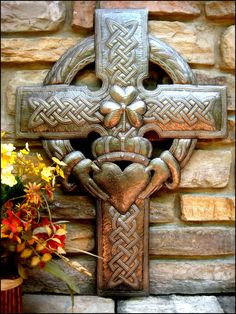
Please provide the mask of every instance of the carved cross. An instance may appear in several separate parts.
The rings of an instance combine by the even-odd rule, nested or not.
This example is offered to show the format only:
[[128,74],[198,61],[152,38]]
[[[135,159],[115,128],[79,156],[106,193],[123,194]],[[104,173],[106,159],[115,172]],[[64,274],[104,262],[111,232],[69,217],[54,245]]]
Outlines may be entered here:
[[[16,128],[18,137],[43,139],[43,145],[50,157],[54,155],[67,163],[65,180],[62,185],[69,190],[74,190],[76,183],[69,183],[69,178],[72,173],[93,196],[97,197],[97,235],[98,255],[104,259],[98,259],[97,272],[97,290],[99,295],[148,295],[149,288],[148,267],[148,235],[149,196],[164,185],[171,189],[177,188],[180,180],[180,170],[186,163],[190,157],[198,138],[218,138],[226,135],[226,93],[224,86],[197,86],[193,74],[185,61],[170,47],[147,33],[147,11],[139,9],[121,10],[96,10],[96,21],[95,42],[92,36],[71,49],[59,59],[47,76],[42,87],[22,87],[17,89],[17,109]],[[87,64],[96,61],[96,75],[102,80],[103,84],[100,90],[92,92],[85,86],[69,86],[76,73]],[[148,76],[148,60],[159,65],[169,74],[173,81],[174,85],[160,85],[153,91],[146,90],[141,82]],[[70,144],[70,138],[85,138],[91,131],[96,132],[101,136],[91,144],[94,160],[87,159],[80,151],[75,151]],[[160,138],[174,138],[172,146],[157,158],[152,159],[152,143],[143,135],[150,131],[155,131]],[[119,162],[130,162],[124,170]]]

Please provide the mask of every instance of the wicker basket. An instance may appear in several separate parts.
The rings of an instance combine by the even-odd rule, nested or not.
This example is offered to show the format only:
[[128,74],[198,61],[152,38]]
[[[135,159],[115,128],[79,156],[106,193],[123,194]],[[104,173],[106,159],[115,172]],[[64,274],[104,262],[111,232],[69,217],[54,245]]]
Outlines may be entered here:
[[1,313],[22,313],[22,285],[23,279],[20,277],[13,279],[1,279]]

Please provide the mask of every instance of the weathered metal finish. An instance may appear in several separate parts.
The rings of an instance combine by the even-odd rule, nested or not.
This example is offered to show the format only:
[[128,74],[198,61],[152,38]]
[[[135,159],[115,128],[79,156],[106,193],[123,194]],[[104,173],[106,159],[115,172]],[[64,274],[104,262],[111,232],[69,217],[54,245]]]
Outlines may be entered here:
[[[96,30],[95,39],[91,37],[72,48],[56,63],[45,79],[43,87],[29,87],[17,88],[17,137],[43,138],[43,145],[49,156],[55,156],[66,162],[64,188],[72,192],[76,187],[76,182],[71,183],[69,179],[72,173],[89,192],[98,199],[97,214],[97,235],[98,253],[104,260],[98,259],[97,278],[98,295],[148,295],[148,224],[149,196],[165,184],[170,189],[176,189],[180,180],[180,171],[190,158],[196,144],[197,138],[206,138],[223,137],[226,132],[226,97],[225,86],[202,86],[190,85],[196,83],[192,72],[185,61],[171,48],[159,40],[147,34],[147,10],[96,10]],[[95,61],[95,45],[96,47],[96,74],[103,82],[102,88],[94,93],[86,87],[68,86],[79,70],[89,63]],[[162,67],[170,75],[174,85],[159,86],[153,91],[148,91],[143,88],[142,81],[148,74],[148,59]],[[151,160],[152,148],[150,141],[143,137],[145,133],[152,130],[156,131],[161,138],[174,138],[170,149],[162,152],[160,156]],[[91,148],[94,160],[87,159],[80,151],[75,151],[71,145],[69,139],[86,137],[91,131],[97,132],[101,137],[94,141]],[[120,161],[131,163],[124,169],[120,167]]]
[[84,87],[60,85],[55,90],[55,86],[20,88],[18,94],[18,103],[23,105],[19,108],[20,129],[16,130],[19,137],[40,138],[40,137],[55,138],[59,137],[65,139],[75,137],[86,137],[91,131],[96,130],[101,136],[111,134],[110,129],[120,125],[122,119],[122,132],[126,132],[129,127],[140,128],[138,134],[143,134],[149,130],[154,130],[163,138],[179,138],[183,137],[194,138],[217,138],[225,136],[226,126],[225,109],[225,88],[221,86],[210,86],[174,85],[158,86],[156,91],[149,92],[145,91],[141,92],[138,88],[130,85],[123,88],[118,85],[112,85],[109,94],[105,92],[101,95],[93,92],[86,92]]

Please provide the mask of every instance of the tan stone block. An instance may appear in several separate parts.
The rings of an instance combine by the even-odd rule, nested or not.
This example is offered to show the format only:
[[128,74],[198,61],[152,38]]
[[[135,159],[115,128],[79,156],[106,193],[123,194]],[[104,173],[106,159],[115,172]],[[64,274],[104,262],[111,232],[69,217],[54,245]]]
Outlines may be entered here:
[[110,8],[108,9],[116,8],[146,8],[151,16],[177,16],[192,17],[199,16],[201,11],[200,12],[199,1],[143,1],[100,1],[100,8]]
[[215,145],[219,145],[230,144],[235,143],[235,119],[236,118],[228,116],[227,127],[227,134],[225,138],[219,139],[199,139],[197,143],[196,148],[200,149],[204,147],[205,146],[209,147],[209,144]]
[[187,221],[231,221],[235,220],[235,198],[233,197],[203,196],[205,195],[193,195],[185,194],[181,196],[181,212],[182,214],[181,219]]
[[189,63],[207,65],[213,65],[215,61],[214,48],[214,33],[212,28],[206,25],[201,24],[187,24],[180,22],[158,21],[149,21],[149,32],[156,37],[172,47]]
[[81,28],[89,29],[93,28],[94,24],[94,13],[96,5],[96,1],[74,1],[73,14],[72,27],[80,29]]
[[14,75],[9,81],[6,88],[6,98],[7,110],[8,114],[13,115],[15,115],[16,111],[16,88],[22,86],[41,86],[45,77],[48,72],[48,70],[32,70],[30,71],[15,71]]
[[193,70],[194,73],[196,77],[197,83],[200,85],[219,85],[226,86],[227,88],[227,104],[228,110],[235,110],[235,76],[231,74],[227,74],[220,72],[216,71],[202,70]]
[[184,188],[221,188],[227,186],[229,181],[232,158],[232,155],[230,151],[221,150],[195,150],[188,163],[181,172],[181,179],[179,187]]
[[235,69],[235,25],[231,25],[233,26],[228,27],[222,35],[221,40],[220,47],[222,58],[222,65],[223,69],[224,67],[228,69]]
[[176,198],[176,195],[174,194],[169,195],[164,193],[158,193],[160,194],[156,197],[151,198],[150,203],[150,222],[153,223],[161,223],[172,222],[174,219],[174,214]]
[[69,195],[59,194],[61,195],[55,195],[55,197],[54,201],[50,204],[50,208],[52,216],[55,219],[67,219],[71,217],[71,218],[76,219],[94,219],[96,215],[94,199],[93,201],[92,197],[87,196]]
[[205,4],[205,10],[206,16],[210,19],[229,19],[227,18],[233,19],[235,16],[235,1],[207,1]]
[[27,32],[50,31],[54,31],[58,29],[63,23],[65,18],[65,5],[63,1],[35,1],[32,6],[32,1],[1,1],[1,32]]
[[71,223],[67,225],[67,232],[66,236],[65,249],[67,253],[76,253],[80,252],[77,250],[92,251],[94,248],[95,243],[94,238],[94,227],[91,225],[82,224],[78,223]]
[[29,63],[38,62],[49,63],[56,62],[61,56],[64,53],[70,48],[79,42],[83,38],[79,37],[75,38],[71,37],[67,38],[59,37],[44,37],[42,38],[2,38],[1,43],[1,53],[2,57],[1,61],[5,63]]
[[[51,214],[54,219],[69,219],[73,217],[73,219],[96,219],[96,206],[93,198],[88,196],[83,196],[58,194],[50,205]],[[155,223],[172,222],[174,218],[174,211],[175,207],[176,195],[175,194],[167,195],[163,193],[158,193],[159,195],[157,197],[151,198],[150,203],[150,218],[149,216],[150,223]]]
[[211,293],[234,292],[235,286],[235,264],[233,260],[229,262],[222,260],[198,260],[170,261],[150,260],[150,294],[163,294],[182,293],[184,294]]
[[97,79],[96,74],[94,70],[90,70],[84,69],[83,71],[82,69],[74,79],[73,82],[74,85],[82,86],[86,86],[91,90],[98,90],[100,89],[102,85],[102,81],[98,78]]
[[212,256],[233,255],[235,250],[234,241],[235,234],[233,228],[216,227],[210,227],[206,228],[198,226],[194,227],[172,228],[150,227],[149,242],[149,252],[151,255],[162,256]]

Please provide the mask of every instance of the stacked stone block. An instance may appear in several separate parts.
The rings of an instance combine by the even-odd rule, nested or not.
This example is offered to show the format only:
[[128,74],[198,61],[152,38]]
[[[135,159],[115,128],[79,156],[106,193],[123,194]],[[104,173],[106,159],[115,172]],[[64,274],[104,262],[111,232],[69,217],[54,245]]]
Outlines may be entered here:
[[[235,214],[234,181],[235,109],[235,28],[234,24],[235,1],[41,1],[37,2],[27,1],[1,1],[2,39],[1,43],[2,77],[2,130],[6,131],[5,142],[12,142],[20,148],[24,146],[24,141],[15,138],[15,95],[17,86],[41,85],[46,74],[52,66],[66,50],[94,33],[94,8],[147,8],[149,12],[149,32],[173,47],[183,56],[195,73],[199,85],[227,85],[228,115],[228,133],[226,139],[199,140],[193,156],[182,172],[181,182],[178,190],[171,192],[163,189],[152,196],[150,214],[150,294],[202,294],[229,292],[234,291],[234,226]],[[83,189],[79,195],[67,196],[58,191],[52,207],[52,212],[55,219],[66,219],[72,221],[68,226],[68,236],[66,244],[67,254],[88,268],[94,275],[90,278],[72,271],[81,289],[81,294],[96,295],[96,258],[78,253],[78,248],[95,253],[95,202]],[[66,286],[43,272],[33,273],[31,278],[24,283],[24,293],[29,293],[69,294]],[[86,84],[92,89],[98,88],[99,84],[92,66],[82,71],[73,83],[77,85]],[[40,141],[28,140],[30,147],[45,155]]]

